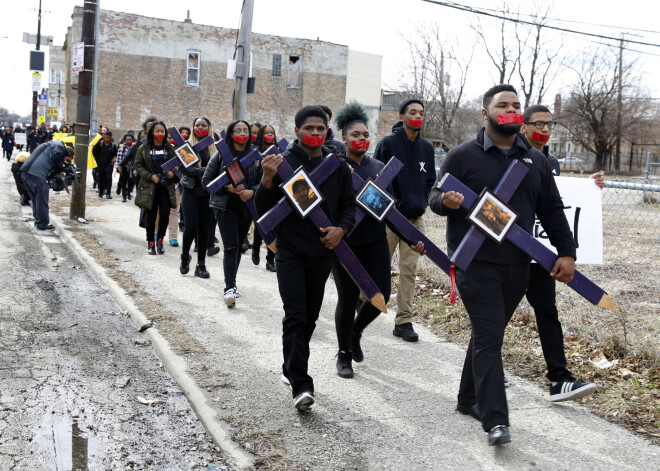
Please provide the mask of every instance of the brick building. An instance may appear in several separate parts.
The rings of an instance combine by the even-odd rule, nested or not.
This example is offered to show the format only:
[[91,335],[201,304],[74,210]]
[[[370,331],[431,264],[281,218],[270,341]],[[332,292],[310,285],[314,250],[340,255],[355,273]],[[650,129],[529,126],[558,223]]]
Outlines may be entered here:
[[[121,134],[125,130],[137,128],[148,115],[158,116],[168,125],[191,125],[194,118],[200,115],[209,117],[217,133],[231,121],[234,79],[227,79],[227,62],[234,57],[237,30],[192,23],[189,19],[179,22],[105,10],[100,10],[97,108],[98,122]],[[308,104],[325,104],[335,111],[352,99],[357,99],[371,109],[373,134],[384,135],[379,131],[381,56],[348,50],[347,46],[322,41],[292,38],[253,33],[251,47],[251,74],[255,79],[255,91],[247,98],[247,120],[273,124],[280,136],[293,137],[295,111]],[[70,70],[71,46],[80,40],[82,23],[82,7],[75,7],[64,47],[67,65],[66,70]],[[75,121],[77,94],[68,92],[66,99],[65,120],[70,123]],[[67,90],[76,89],[77,77],[67,73]],[[384,127],[389,131],[392,119],[387,111]]]

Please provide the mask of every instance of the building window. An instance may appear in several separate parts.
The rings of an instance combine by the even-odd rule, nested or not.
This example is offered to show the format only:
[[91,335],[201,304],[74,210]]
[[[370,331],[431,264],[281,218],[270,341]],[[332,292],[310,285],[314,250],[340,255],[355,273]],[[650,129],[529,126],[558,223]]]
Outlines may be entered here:
[[64,84],[65,82],[65,77],[64,70],[62,69],[60,69],[60,84]]
[[281,75],[282,62],[282,58],[281,54],[274,54],[273,56],[272,69],[272,77],[280,77]]
[[552,152],[555,153],[557,152],[557,145],[558,144],[554,143],[552,145]]
[[187,56],[187,74],[186,81],[187,85],[199,85],[200,77],[200,51],[188,51]]
[[49,108],[50,106],[52,108],[57,107],[57,98],[51,94],[49,94]]
[[50,82],[51,84],[56,83],[57,79],[57,70],[55,69],[50,69]]
[[287,87],[292,88],[299,88],[300,84],[301,66],[301,62],[299,56],[289,56],[288,76],[287,83]]
[[571,151],[571,144],[570,142],[566,144],[566,151],[570,153]]

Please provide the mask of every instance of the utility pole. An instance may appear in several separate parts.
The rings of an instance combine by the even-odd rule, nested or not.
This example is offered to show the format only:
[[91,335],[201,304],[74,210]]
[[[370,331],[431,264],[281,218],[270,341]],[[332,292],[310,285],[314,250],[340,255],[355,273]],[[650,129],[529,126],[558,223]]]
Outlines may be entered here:
[[[32,112],[32,124],[36,131],[37,125],[38,95],[39,91],[33,91]],[[36,50],[40,50],[41,30],[41,21],[42,11],[41,7],[42,3],[41,0],[39,0],[38,23],[37,37],[36,44]]]
[[74,161],[81,174],[80,182],[74,179],[70,207],[70,219],[85,218],[85,198],[88,150],[90,133],[91,94],[94,71],[95,45],[95,23],[98,0],[84,0],[81,40],[84,44],[84,70],[79,72],[77,109],[75,135],[75,154]]
[[252,21],[254,5],[254,0],[244,0],[242,10],[241,25],[239,31],[238,42],[236,52],[237,56],[236,73],[236,81],[234,93],[233,114],[233,120],[244,119],[246,115],[247,93],[247,89],[249,72],[250,46],[252,27]]
[[[97,96],[98,74],[94,73],[92,93],[90,137],[95,137],[98,132],[97,100]],[[98,52],[99,32],[100,10],[97,6],[97,9],[95,17],[94,50]],[[98,54],[94,54],[94,71],[98,70]],[[100,4],[100,0],[96,1]]]
[[616,140],[615,170],[620,170],[621,154],[621,137],[622,129],[621,131],[622,121],[622,82],[623,68],[622,70],[623,62],[623,34],[622,32],[620,42],[618,70],[618,85],[617,108],[617,117]]

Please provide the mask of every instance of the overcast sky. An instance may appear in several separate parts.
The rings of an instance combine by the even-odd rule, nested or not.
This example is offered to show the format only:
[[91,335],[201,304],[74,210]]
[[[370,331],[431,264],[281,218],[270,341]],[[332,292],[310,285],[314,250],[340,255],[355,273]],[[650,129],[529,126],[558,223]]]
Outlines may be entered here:
[[[458,40],[465,54],[474,47],[470,26],[478,18],[473,13],[463,12],[417,0],[335,0],[331,2],[315,3],[308,0],[256,0],[252,31],[285,36],[316,39],[347,45],[352,49],[377,54],[383,56],[383,88],[391,88],[401,79],[402,65],[407,56],[406,45],[400,37],[413,35],[416,24],[438,23],[449,40]],[[538,4],[554,6],[549,16],[563,20],[554,24],[570,29],[617,37],[623,32],[635,33],[629,39],[660,45],[660,28],[657,22],[660,6],[653,0],[634,0],[624,3],[619,0],[557,0]],[[22,43],[22,32],[36,33],[39,0],[23,0],[3,9],[3,25],[0,31],[0,42],[3,46],[0,105],[25,116],[31,112],[31,72],[28,68],[29,50],[35,46]],[[238,28],[242,0],[137,1],[133,0],[100,0],[100,8],[176,20],[184,20],[188,9],[193,22],[231,28]],[[82,0],[42,0],[42,35],[53,35],[55,45],[62,45],[74,5],[82,5]],[[652,97],[660,98],[660,82],[656,78],[660,72],[660,47],[629,45],[630,50],[645,51],[645,55],[626,50],[624,58],[638,59],[637,64]],[[481,51],[477,48],[468,83],[468,98],[477,97],[494,83],[492,68]],[[564,50],[570,54],[596,47],[595,42],[613,42],[564,33]],[[561,92],[572,79],[571,71],[565,70],[545,97],[545,103],[551,103],[555,93]],[[491,0],[461,0],[457,3],[483,8],[499,9],[498,3]],[[537,2],[530,0],[519,4],[521,12],[529,12]],[[492,28],[493,20],[481,18],[485,28]],[[558,34],[546,36],[548,41],[558,40]],[[42,78],[42,87],[47,86],[47,71]],[[495,42],[497,32],[493,29],[488,29]],[[516,9],[518,2],[508,1]]]

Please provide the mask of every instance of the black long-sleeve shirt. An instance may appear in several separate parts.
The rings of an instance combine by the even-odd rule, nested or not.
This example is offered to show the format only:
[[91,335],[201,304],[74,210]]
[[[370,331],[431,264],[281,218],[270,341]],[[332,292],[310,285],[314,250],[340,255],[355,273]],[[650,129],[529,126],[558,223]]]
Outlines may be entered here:
[[[350,169],[344,159],[339,157],[341,164],[321,185],[317,185],[324,201],[319,205],[334,226],[343,228],[347,233],[351,230],[355,220],[355,196]],[[324,247],[320,241],[320,231],[312,222],[307,220],[303,221],[295,210],[274,229],[277,247],[285,247],[294,252],[305,256],[318,257],[328,257],[332,252]],[[309,157],[298,145],[296,140],[282,156],[294,170],[302,166],[307,173],[311,172],[329,153],[327,148],[322,148],[323,157]],[[284,194],[280,186],[282,179],[276,174],[270,189],[266,189],[262,185],[258,186],[255,196],[255,203],[258,213],[262,215],[275,205]]]
[[[533,148],[519,135],[512,149],[508,152],[496,147],[483,128],[475,139],[456,147],[449,152],[442,165],[438,181],[448,172],[479,195],[484,188],[494,189],[513,159],[517,159],[530,169],[509,202],[510,206],[520,214],[517,223],[531,235],[536,214],[544,227],[552,244],[557,248],[559,256],[576,256],[576,246],[563,210],[563,204],[554,180],[552,170],[545,155]],[[455,210],[445,207],[441,200],[442,192],[435,184],[429,198],[429,206],[436,213],[447,217],[447,238],[448,250],[450,257],[457,248],[471,225],[466,218],[468,211],[462,208]],[[475,259],[499,264],[520,263],[528,263],[530,258],[507,240],[501,246],[487,238],[477,253]]]

